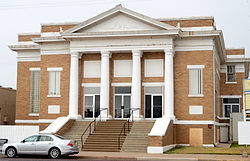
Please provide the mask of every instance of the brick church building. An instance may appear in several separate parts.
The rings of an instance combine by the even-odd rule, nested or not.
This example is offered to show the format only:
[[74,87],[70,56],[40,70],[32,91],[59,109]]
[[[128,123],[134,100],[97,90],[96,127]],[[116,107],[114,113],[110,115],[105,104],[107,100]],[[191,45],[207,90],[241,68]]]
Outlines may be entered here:
[[[113,8],[83,22],[41,23],[41,31],[37,33],[24,33],[18,34],[18,43],[8,47],[17,53],[17,75],[16,124],[23,125],[39,125],[41,130],[47,131],[50,126],[59,130],[65,126],[69,120],[90,122],[96,118],[97,122],[133,120],[134,124],[141,122],[149,122],[153,125],[148,129],[146,145],[148,153],[156,153],[165,151],[175,145],[208,146],[214,146],[223,140],[229,141],[230,113],[242,113],[243,103],[242,95],[243,89],[243,79],[248,78],[249,63],[250,59],[245,57],[245,49],[226,49],[222,32],[216,29],[214,17],[167,18],[157,19],[146,16],[118,5]],[[60,117],[62,121],[57,121]]]

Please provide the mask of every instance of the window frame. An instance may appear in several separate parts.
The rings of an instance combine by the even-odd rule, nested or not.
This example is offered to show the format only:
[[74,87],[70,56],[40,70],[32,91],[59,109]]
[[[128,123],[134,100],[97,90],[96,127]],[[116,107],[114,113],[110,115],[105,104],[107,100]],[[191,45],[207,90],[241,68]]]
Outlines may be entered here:
[[[204,97],[203,84],[203,71],[205,67],[205,65],[187,65],[187,69],[189,70],[188,73],[189,73],[188,78],[189,76],[188,81],[188,97]],[[198,74],[199,78],[198,76],[198,84],[200,84],[196,86],[198,86],[198,91],[199,89],[200,93],[189,93],[191,92],[190,88],[191,90],[191,76],[190,74],[191,70],[196,70],[200,71],[200,74]]]
[[[232,106],[234,105],[238,105],[239,110],[239,114],[241,110],[240,105],[240,98],[222,98],[222,109],[223,113],[222,114],[223,118],[231,118],[226,116],[225,115],[225,105],[230,105],[230,113],[232,113]],[[224,103],[224,99],[238,99],[239,101],[239,103]]]
[[[47,97],[61,97],[61,71],[64,69],[60,67],[56,68],[47,68],[48,74],[48,93]],[[52,80],[51,76],[52,72],[55,73],[54,80]],[[55,88],[54,86],[54,91],[51,90],[52,86],[51,84],[52,82],[56,84],[54,84]],[[56,75],[58,72],[58,76]],[[58,88],[58,92],[57,90]]]
[[[40,68],[29,68],[30,72],[30,101],[29,116],[39,116],[40,106]],[[37,102],[38,100],[37,104],[38,106],[37,113],[35,110],[33,96],[34,98],[36,94],[38,98]],[[36,86],[35,84],[37,83],[35,79],[36,79],[35,76],[34,72],[38,72],[38,82],[37,87]],[[35,95],[34,91],[35,90],[36,90],[35,92],[37,92]],[[36,88],[39,88],[37,89],[33,89]]]
[[[226,83],[230,83],[228,84],[233,83],[237,83],[236,78],[236,65],[232,64],[228,64],[227,66],[226,64]],[[234,81],[229,81],[228,79],[228,77],[229,79],[228,74],[233,74],[234,76]],[[231,67],[229,66],[234,67],[234,73],[229,73],[228,68],[229,67]]]

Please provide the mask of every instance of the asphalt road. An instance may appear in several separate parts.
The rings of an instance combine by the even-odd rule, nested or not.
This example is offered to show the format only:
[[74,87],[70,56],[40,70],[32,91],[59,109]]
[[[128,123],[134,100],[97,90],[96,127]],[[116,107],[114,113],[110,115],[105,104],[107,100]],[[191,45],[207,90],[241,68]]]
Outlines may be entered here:
[[[14,158],[7,158],[6,156],[2,155],[0,155],[0,161],[71,161],[69,160],[75,161],[73,160],[82,161],[103,161],[103,160],[99,158],[93,159],[95,158],[91,159],[84,159],[83,157],[71,156],[64,157],[57,159],[52,159],[46,156],[22,156]],[[108,160],[111,161],[116,161],[115,159],[113,160]],[[117,159],[117,160],[122,161],[121,159]],[[124,161],[128,161],[130,160],[126,160]]]

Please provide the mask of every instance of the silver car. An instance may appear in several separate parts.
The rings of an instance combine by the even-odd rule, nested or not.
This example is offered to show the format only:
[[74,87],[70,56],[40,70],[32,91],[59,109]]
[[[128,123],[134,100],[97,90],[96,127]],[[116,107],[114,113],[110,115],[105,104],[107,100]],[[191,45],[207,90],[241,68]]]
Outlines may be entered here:
[[24,155],[22,154],[33,155],[48,155],[52,158],[57,158],[61,156],[62,155],[67,155],[78,154],[79,152],[78,146],[76,141],[66,139],[60,136],[51,134],[41,134],[37,135],[34,135],[27,138],[17,143],[8,143],[3,145],[2,150],[2,154],[7,155],[7,157],[14,157],[18,155]]

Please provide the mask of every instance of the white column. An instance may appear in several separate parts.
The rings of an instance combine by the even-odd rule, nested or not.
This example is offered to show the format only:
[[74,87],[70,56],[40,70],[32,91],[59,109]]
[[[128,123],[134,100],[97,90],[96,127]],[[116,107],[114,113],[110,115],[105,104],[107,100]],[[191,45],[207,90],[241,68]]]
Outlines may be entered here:
[[79,53],[77,52],[72,52],[71,55],[70,72],[70,83],[69,100],[69,116],[72,118],[77,119],[79,117],[78,112],[78,86],[79,82],[78,77],[78,68],[79,62],[78,64]]
[[[133,61],[132,78],[131,101],[131,110],[134,110],[133,117],[138,118],[140,117],[141,105],[141,58],[142,52],[138,50],[134,50],[132,51]],[[139,109],[140,110],[135,110],[135,109]]]
[[109,64],[110,52],[106,51],[102,51],[101,54],[101,79],[100,96],[100,111],[101,118],[107,119],[109,114],[109,90],[110,86],[109,77],[110,73],[109,72]]
[[171,117],[169,118],[173,119],[175,118],[174,113],[174,78],[173,65],[173,61],[174,51],[171,49],[166,49],[165,51],[164,49],[165,55],[165,112],[165,117]]

